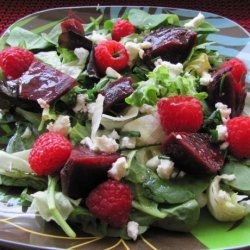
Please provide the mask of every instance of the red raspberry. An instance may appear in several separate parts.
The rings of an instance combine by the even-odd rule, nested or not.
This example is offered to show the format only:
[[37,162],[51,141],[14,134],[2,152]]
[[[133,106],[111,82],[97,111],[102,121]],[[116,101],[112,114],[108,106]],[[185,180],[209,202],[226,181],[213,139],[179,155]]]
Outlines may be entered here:
[[229,120],[226,125],[227,125],[228,135],[227,140],[229,143],[229,149],[234,156],[241,159],[241,158],[245,158],[250,157],[250,117],[246,117],[240,116]]
[[31,167],[37,174],[42,175],[49,175],[59,170],[63,167],[71,153],[72,146],[65,136],[54,132],[46,132],[39,137],[36,141],[30,154],[29,161]]
[[111,40],[107,41],[106,41],[99,43],[95,49],[95,51],[94,58],[95,56],[95,61],[100,72],[104,74],[107,68],[111,67],[117,71],[120,71],[126,67],[128,63],[129,59],[128,53],[127,52],[125,48],[121,43]]
[[242,89],[245,87],[245,77],[247,73],[247,69],[243,62],[240,59],[236,58],[232,58],[232,59],[222,64],[217,70],[217,71],[226,67],[232,67],[230,71],[235,81],[234,80],[234,85],[235,91],[238,93],[240,93],[245,90]]
[[113,39],[117,41],[120,41],[121,38],[129,35],[135,33],[135,29],[133,25],[127,20],[117,20],[113,27],[112,36]]
[[86,204],[90,211],[98,218],[103,220],[109,224],[113,226],[118,228],[122,227],[127,223],[132,204],[132,196],[131,191],[128,185],[122,183],[114,180],[109,179],[99,185],[93,190],[90,193],[86,200]]
[[0,52],[0,67],[2,68],[3,74],[7,79],[15,79],[20,77],[24,72],[28,70],[29,67],[34,59],[34,57],[33,53],[23,48],[14,47],[10,47]]
[[172,96],[172,97],[160,99],[157,105],[158,107],[158,112],[160,116],[160,121],[163,128],[166,133],[177,132],[197,132],[200,128],[202,124],[203,118],[203,113],[201,104],[199,100],[195,98],[188,96]]
[[63,21],[61,24],[62,33],[63,32],[65,32],[72,31],[80,35],[84,35],[83,25],[78,20],[74,19],[70,19]]

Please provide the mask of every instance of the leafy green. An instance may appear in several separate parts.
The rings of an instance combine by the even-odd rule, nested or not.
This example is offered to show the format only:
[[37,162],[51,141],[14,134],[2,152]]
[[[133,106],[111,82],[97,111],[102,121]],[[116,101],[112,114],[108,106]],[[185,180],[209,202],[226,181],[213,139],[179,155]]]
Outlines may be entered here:
[[45,49],[51,46],[52,45],[41,36],[32,32],[27,30],[20,27],[16,27],[12,30],[11,30],[8,38],[6,42],[9,45],[15,47],[23,47],[29,50],[40,49]]
[[249,182],[250,176],[250,160],[246,160],[240,161],[230,157],[229,162],[227,162],[224,166],[224,167],[221,172],[222,174],[226,174],[231,175],[231,174],[235,175],[236,178],[234,180],[230,181],[225,181],[225,183],[234,189],[235,189],[243,193],[250,195],[250,180]]
[[154,29],[160,26],[161,25],[166,26],[169,24],[174,26],[178,26],[180,24],[178,16],[174,14],[152,14],[152,15],[142,10],[138,9],[131,9],[128,14],[128,18],[131,23],[137,28],[144,30],[149,29]]
[[206,93],[199,96],[197,89],[197,82],[195,76],[180,75],[176,77],[170,76],[169,71],[166,67],[160,66],[155,71],[148,73],[148,81],[142,81],[137,84],[138,85],[136,89],[130,96],[126,98],[126,102],[131,105],[136,106],[141,106],[145,103],[151,105],[155,105],[159,98],[167,96],[180,95],[184,95],[202,97],[202,98],[207,97]]
[[208,22],[204,21],[202,21],[200,25],[196,28],[193,30],[199,34],[206,34],[215,33],[219,31],[219,29],[215,28],[213,25]]
[[[91,214],[86,208],[80,207],[76,207],[68,219],[69,222],[73,224],[78,224],[84,232],[97,236],[114,237],[120,237],[124,239],[130,239],[127,234],[127,229],[126,227],[120,228],[115,228],[109,225],[103,221],[98,219]],[[144,233],[147,229],[148,227],[143,225],[143,226],[139,225],[139,234],[140,234]]]
[[[22,123],[20,122],[16,124],[16,126],[17,128],[15,133],[9,140],[8,144],[6,148],[6,152],[11,153],[21,151],[32,148],[33,145],[38,135],[37,129],[36,129],[31,125],[28,123]],[[24,136],[24,134],[28,132],[25,131],[27,130],[29,131],[27,136]]]
[[66,48],[58,47],[57,50],[59,53],[62,59],[63,63],[66,63],[71,62],[77,60],[77,57],[74,52]]
[[144,190],[144,196],[158,203],[168,203],[172,204],[181,203],[195,198],[201,193],[206,190],[209,185],[211,177],[209,176],[203,176],[199,178],[188,174],[181,178],[166,180],[161,179],[159,176],[150,169],[141,164],[140,164],[135,161],[134,160],[129,169],[129,174],[124,178],[133,183],[137,184],[141,184]]
[[19,107],[17,107],[15,111],[19,115],[27,121],[34,125],[36,127],[38,127],[40,123],[41,119],[41,115],[40,114],[28,111],[25,110]]
[[198,221],[200,214],[200,208],[196,200],[193,199],[186,202],[182,204],[176,206],[172,206],[168,208],[161,208],[161,211],[165,213],[166,214],[166,218],[162,220],[159,220],[152,225],[158,227],[168,230],[173,231],[188,232],[195,226]]
[[80,124],[78,121],[72,128],[70,131],[69,136],[70,139],[73,144],[77,144],[83,139],[86,137],[90,136],[91,132],[91,126],[88,122],[85,126]]
[[101,22],[102,22],[103,18],[103,15],[101,15],[95,19],[92,17],[90,17],[91,22],[90,23],[85,25],[84,28],[85,33],[87,33],[94,30],[98,30]]
[[52,44],[56,46],[58,46],[58,40],[59,36],[61,33],[62,32],[60,23],[56,25],[55,25],[49,33],[42,33],[41,36],[47,41]]
[[20,193],[16,190],[15,190],[11,187],[4,186],[0,186],[0,202],[6,204],[8,206],[20,205],[21,204]]

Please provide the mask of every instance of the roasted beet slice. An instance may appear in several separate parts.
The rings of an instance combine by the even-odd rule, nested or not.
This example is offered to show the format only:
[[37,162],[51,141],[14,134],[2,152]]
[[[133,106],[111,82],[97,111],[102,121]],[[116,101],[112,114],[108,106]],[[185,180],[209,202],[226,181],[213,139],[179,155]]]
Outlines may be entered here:
[[245,89],[243,87],[240,92],[235,89],[236,84],[235,80],[230,71],[231,71],[231,67],[230,66],[221,69],[215,72],[213,76],[213,80],[206,88],[208,95],[207,102],[212,110],[214,109],[217,102],[221,102],[225,104],[230,108],[231,108],[231,117],[235,117],[240,115],[242,112],[244,108],[245,101],[247,93]]
[[145,50],[144,56],[144,60],[147,64],[153,58],[160,56],[164,60],[168,61],[172,63],[184,62],[188,56],[195,44],[197,39],[197,33],[187,29],[183,28],[172,28],[168,29],[166,28],[162,28],[152,32],[144,38],[144,42],[150,42],[153,46],[150,48]]
[[82,47],[90,51],[92,48],[92,41],[87,38],[84,36],[79,34],[72,31],[68,31],[60,34],[58,42],[61,47],[66,48],[70,50],[74,50],[76,48]]
[[61,180],[62,190],[64,194],[70,197],[75,199],[80,198],[85,198],[91,190],[99,184],[107,179],[107,172],[111,167],[112,163],[116,161],[120,156],[118,153],[114,154],[110,154],[92,151],[86,147],[82,146],[78,146],[72,150],[71,154],[67,162],[61,171]]
[[198,174],[207,173],[211,174],[215,173],[220,170],[223,166],[224,162],[224,155],[216,146],[211,143],[210,138],[208,134],[200,133],[172,132],[168,137],[162,147],[162,152],[166,155],[170,157],[175,162],[175,166],[186,172],[193,174]]
[[37,99],[41,98],[48,103],[51,103],[57,99],[72,88],[77,84],[76,80],[69,76],[55,69],[50,66],[36,60],[32,62],[32,63],[27,71],[19,78],[15,80],[6,81],[1,83],[0,90],[4,96],[11,98],[16,98],[19,102],[22,101],[29,103],[37,104]]
[[124,103],[125,98],[132,94],[134,90],[132,86],[133,81],[131,77],[123,77],[111,83],[105,88],[105,89],[101,91],[101,94],[105,96],[103,107],[104,112],[115,105],[120,103],[122,102]]

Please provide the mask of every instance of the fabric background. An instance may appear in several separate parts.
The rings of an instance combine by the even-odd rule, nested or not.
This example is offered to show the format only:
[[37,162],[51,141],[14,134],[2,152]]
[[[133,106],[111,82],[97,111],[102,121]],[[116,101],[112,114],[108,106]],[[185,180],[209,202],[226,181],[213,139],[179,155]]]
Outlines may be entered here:
[[78,1],[78,0],[36,0],[0,0],[0,33],[2,33],[6,28],[17,20],[27,15],[37,11],[44,10],[50,8],[60,7],[75,6],[91,6],[99,4],[102,5],[129,5],[146,6],[144,5],[153,6],[163,6],[183,8],[212,12],[226,17],[231,19],[235,21],[241,25],[250,32],[250,0],[202,0],[198,1],[186,0],[176,0],[172,1],[168,0],[163,1],[157,0],[138,0],[134,1],[130,0],[129,1],[121,0],[105,0],[101,1],[89,0],[91,1],[82,0]]

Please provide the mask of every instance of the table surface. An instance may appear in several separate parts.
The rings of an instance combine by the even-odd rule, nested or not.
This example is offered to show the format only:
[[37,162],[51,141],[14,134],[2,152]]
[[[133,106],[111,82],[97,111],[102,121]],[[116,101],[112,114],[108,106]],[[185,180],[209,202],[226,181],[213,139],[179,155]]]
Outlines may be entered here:
[[163,6],[192,9],[212,12],[226,17],[231,19],[235,21],[241,25],[250,32],[250,0],[202,0],[198,1],[192,0],[174,0],[176,1],[162,0],[163,1],[155,0],[151,1],[145,0],[139,0],[135,1],[129,0],[112,0],[97,1],[93,0],[89,1],[83,0],[77,1],[79,0],[41,0],[0,0],[0,34],[10,25],[19,19],[25,16],[34,12],[43,10],[51,8],[73,6],[91,6],[99,4],[102,5],[129,5],[146,6],[144,5],[153,6]]

